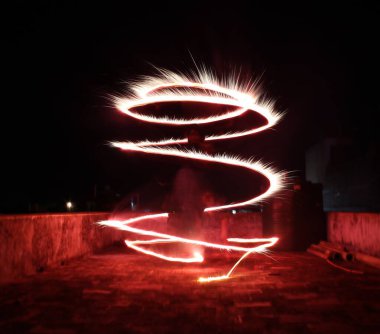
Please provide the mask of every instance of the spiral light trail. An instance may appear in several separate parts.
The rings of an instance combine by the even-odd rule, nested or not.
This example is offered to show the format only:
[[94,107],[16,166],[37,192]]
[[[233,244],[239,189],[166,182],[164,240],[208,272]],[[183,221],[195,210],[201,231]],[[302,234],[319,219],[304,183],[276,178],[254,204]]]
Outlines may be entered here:
[[[259,103],[253,85],[239,86],[236,79],[231,78],[224,80],[219,80],[211,73],[203,70],[190,76],[181,75],[161,69],[158,77],[146,77],[142,80],[131,85],[134,95],[128,98],[115,98],[116,105],[119,110],[129,116],[141,121],[171,126],[177,126],[212,123],[238,117],[250,112],[258,113],[266,119],[265,124],[255,128],[251,128],[238,132],[230,132],[223,134],[206,136],[205,141],[225,140],[253,134],[266,130],[276,124],[281,116],[274,111],[272,103]],[[137,227],[139,223],[160,218],[168,218],[168,213],[160,213],[131,218],[126,220],[110,220],[99,222],[99,224],[112,227],[139,235],[153,237],[149,240],[124,240],[127,246],[137,251],[169,261],[175,261],[188,263],[205,261],[203,257],[198,251],[189,257],[173,257],[148,248],[156,244],[180,243],[244,253],[227,274],[214,277],[199,277],[198,282],[209,282],[229,278],[239,263],[251,253],[263,253],[278,241],[278,237],[266,238],[227,238],[227,244],[220,244],[186,238]],[[214,155],[192,150],[187,150],[180,146],[188,143],[186,138],[166,139],[158,141],[122,142],[113,142],[112,145],[126,151],[131,151],[204,161],[239,167],[260,174],[268,180],[269,187],[261,194],[238,203],[227,204],[205,208],[204,212],[209,212],[240,207],[258,203],[282,188],[283,184],[284,174],[279,172],[275,172],[272,168],[258,161],[248,160],[226,154],[220,155]],[[216,115],[202,118],[184,119],[146,115],[136,112],[136,108],[164,102],[196,102],[229,106],[235,110]]]

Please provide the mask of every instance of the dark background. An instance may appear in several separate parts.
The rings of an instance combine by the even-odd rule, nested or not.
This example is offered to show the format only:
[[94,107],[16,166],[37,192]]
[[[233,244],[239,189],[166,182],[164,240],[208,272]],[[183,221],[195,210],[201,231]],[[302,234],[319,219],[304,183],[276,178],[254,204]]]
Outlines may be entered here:
[[[122,94],[126,89],[126,82],[142,74],[154,74],[152,65],[182,71],[194,67],[190,52],[197,63],[203,63],[221,75],[240,68],[243,77],[259,78],[266,96],[275,100],[277,110],[286,112],[284,119],[274,129],[250,138],[244,138],[217,148],[247,156],[254,156],[273,163],[278,169],[291,171],[295,175],[304,176],[304,161],[307,148],[328,137],[345,137],[351,140],[349,160],[359,161],[370,153],[379,161],[379,133],[377,120],[379,112],[378,77],[379,7],[358,2],[335,8],[323,3],[299,5],[245,2],[213,3],[186,2],[150,4],[142,2],[71,4],[48,2],[20,3],[5,8],[6,39],[3,43],[6,60],[2,63],[4,91],[1,117],[2,139],[2,177],[0,212],[62,211],[66,201],[72,200],[78,209],[108,209],[122,198],[162,177],[168,181],[176,166],[158,159],[126,154],[106,145],[111,140],[146,139],[153,128],[130,119],[116,111],[109,99],[110,94]],[[378,175],[362,175],[365,179],[374,178],[378,181]],[[163,173],[162,163],[168,168]]]

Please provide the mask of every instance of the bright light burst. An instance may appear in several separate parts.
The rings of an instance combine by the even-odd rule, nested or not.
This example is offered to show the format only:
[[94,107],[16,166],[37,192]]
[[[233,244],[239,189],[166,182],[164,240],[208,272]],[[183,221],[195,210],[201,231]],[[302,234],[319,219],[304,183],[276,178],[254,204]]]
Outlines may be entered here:
[[[223,80],[219,80],[211,73],[203,69],[188,76],[178,74],[165,70],[160,70],[160,75],[156,77],[145,77],[142,81],[129,85],[133,92],[133,96],[126,98],[116,98],[115,102],[118,109],[129,116],[142,121],[164,125],[177,126],[218,122],[243,115],[250,112],[257,113],[265,118],[266,123],[258,127],[236,132],[206,136],[205,141],[225,140],[257,133],[265,130],[276,124],[281,116],[273,110],[273,103],[258,103],[258,97],[253,84],[241,85],[233,77]],[[220,244],[186,238],[136,227],[136,223],[168,217],[168,213],[160,213],[131,218],[123,221],[117,220],[102,221],[99,224],[116,228],[139,235],[153,237],[149,240],[124,240],[127,246],[137,251],[169,261],[174,261],[188,263],[203,262],[205,258],[197,251],[190,257],[172,257],[148,248],[156,244],[181,243],[244,253],[227,274],[214,277],[199,277],[198,282],[207,282],[228,279],[241,261],[252,253],[263,253],[278,241],[277,237],[248,239],[240,238],[231,238],[227,239],[228,244]],[[132,151],[205,161],[243,168],[262,175],[268,180],[269,187],[260,195],[246,200],[242,202],[205,208],[205,213],[220,210],[240,207],[257,203],[272,195],[283,186],[284,173],[275,172],[272,168],[258,161],[248,160],[226,154],[220,155],[212,155],[178,147],[187,143],[186,137],[177,139],[166,139],[158,141],[122,142],[113,142],[112,145],[126,151]],[[148,106],[165,102],[197,102],[230,106],[233,110],[218,115],[201,118],[183,119],[145,115],[135,111],[137,107]]]

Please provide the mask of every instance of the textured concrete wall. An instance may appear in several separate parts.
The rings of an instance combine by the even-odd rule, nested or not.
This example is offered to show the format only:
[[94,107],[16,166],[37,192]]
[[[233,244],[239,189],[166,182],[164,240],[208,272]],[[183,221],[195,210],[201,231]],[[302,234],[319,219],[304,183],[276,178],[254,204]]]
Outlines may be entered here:
[[98,226],[94,223],[108,218],[108,213],[71,213],[67,214],[52,214],[0,216],[0,282],[5,282],[26,275],[42,271],[47,267],[59,265],[70,259],[94,252],[118,240],[122,240],[123,232]]
[[343,212],[330,212],[328,215],[328,241],[342,244],[356,251],[375,256],[380,257],[380,213],[365,213]]
[[[108,213],[70,213],[66,214],[10,215],[0,216],[0,283],[8,282],[26,275],[34,274],[44,270],[48,267],[52,267],[63,264],[68,260],[91,253],[113,243],[124,239],[129,233],[106,227],[100,227],[94,223],[110,218]],[[261,237],[263,233],[261,213],[241,213],[234,215],[230,213],[217,213],[209,216],[204,226],[205,235],[209,241],[219,241],[227,237]],[[166,224],[153,223],[144,224],[144,227],[165,232]],[[116,218],[125,219],[130,217],[131,213]]]
[[263,229],[262,216],[261,212],[241,213],[234,214],[223,212],[217,212],[206,215],[204,226],[205,234],[207,236],[207,240],[217,242],[225,242],[225,238],[252,238],[257,237],[259,238],[263,236]]
[[[203,219],[202,236],[211,242],[219,242],[224,241],[228,238],[239,237],[246,238],[263,237],[263,231],[262,212],[245,212],[233,214],[230,212],[213,212],[209,213],[204,213]],[[148,230],[152,230],[163,233],[173,233],[168,230],[166,222],[166,218],[159,218],[142,223],[139,223],[139,226]],[[129,216],[121,216],[119,215],[114,217],[114,219],[127,219]],[[134,235],[126,232],[126,236],[133,238],[137,237]]]

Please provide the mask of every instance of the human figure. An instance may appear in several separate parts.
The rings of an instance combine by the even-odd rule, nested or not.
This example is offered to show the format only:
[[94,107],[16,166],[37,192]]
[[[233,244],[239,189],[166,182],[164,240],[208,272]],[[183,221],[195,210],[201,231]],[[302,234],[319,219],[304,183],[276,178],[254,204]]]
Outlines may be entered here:
[[173,183],[173,187],[170,200],[170,209],[168,225],[169,225],[169,229],[177,234],[180,234],[186,237],[199,239],[201,236],[203,211],[205,207],[201,195],[203,190],[201,178],[198,172],[192,168],[185,166],[180,169],[176,175]]
[[[195,163],[190,160],[178,171],[174,179],[172,191],[169,202],[169,208],[170,210],[168,222],[169,230],[175,233],[191,238],[199,239],[202,238],[203,212],[206,207],[202,196],[205,188],[205,182],[199,170],[195,167]],[[187,132],[188,143],[192,149],[198,150],[202,150],[202,146],[204,142],[204,137],[197,128],[192,128]]]

